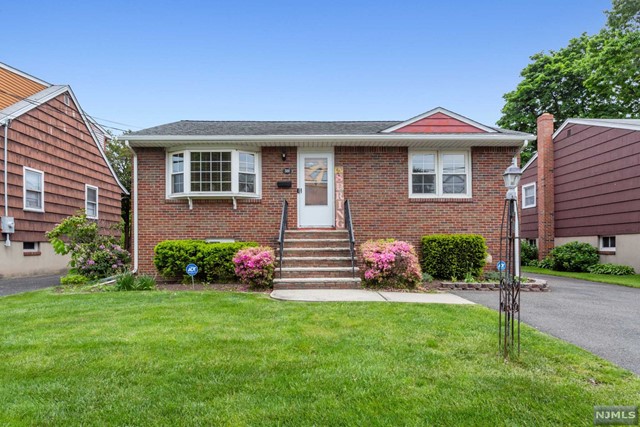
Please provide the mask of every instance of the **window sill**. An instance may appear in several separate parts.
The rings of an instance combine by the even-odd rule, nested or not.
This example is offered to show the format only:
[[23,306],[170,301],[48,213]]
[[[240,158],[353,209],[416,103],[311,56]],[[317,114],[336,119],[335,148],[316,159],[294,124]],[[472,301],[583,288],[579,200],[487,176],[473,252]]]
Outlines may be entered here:
[[609,249],[600,249],[598,252],[599,255],[616,255],[616,251],[614,248],[613,250]]
[[27,257],[34,256],[41,256],[41,252],[39,251],[25,251],[27,252],[23,252],[23,256]]
[[24,208],[23,207],[23,211],[30,212],[43,213],[45,212],[44,209],[25,208]]
[[472,197],[466,196],[468,197],[410,197],[410,203],[473,203],[474,201]]
[[529,209],[537,207],[535,206],[537,205],[532,205],[530,206],[524,206],[522,207],[523,211],[525,209]]
[[235,198],[238,199],[260,199],[261,195],[256,194],[238,193],[183,193],[181,194],[173,194],[166,197],[169,199],[229,199]]

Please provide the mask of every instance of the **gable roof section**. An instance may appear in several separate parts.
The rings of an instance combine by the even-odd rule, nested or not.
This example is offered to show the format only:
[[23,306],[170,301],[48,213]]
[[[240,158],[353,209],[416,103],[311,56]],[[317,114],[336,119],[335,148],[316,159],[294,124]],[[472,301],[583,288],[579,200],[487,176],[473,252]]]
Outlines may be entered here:
[[35,94],[50,86],[50,84],[0,62],[0,109],[3,109],[14,104],[22,99],[26,98]]
[[582,125],[606,127],[622,129],[626,129],[634,131],[640,131],[640,119],[587,119],[571,118],[564,121],[560,127],[553,133],[553,139],[555,139],[566,126],[570,124],[577,124]]
[[521,170],[522,173],[524,173],[527,169],[538,157],[538,152],[536,152],[523,167]]
[[6,108],[0,110],[0,126],[5,125],[11,120],[15,119],[32,110],[48,102],[58,96],[64,93],[68,93],[79,111],[83,121],[107,166],[116,182],[124,194],[129,194],[126,189],[119,180],[105,154],[102,143],[91,121],[81,107],[75,95],[69,86],[63,85],[53,85]]
[[438,107],[427,112],[395,125],[382,131],[384,133],[398,132],[399,133],[435,133],[439,134],[448,133],[494,133],[498,130],[484,125],[441,107]]

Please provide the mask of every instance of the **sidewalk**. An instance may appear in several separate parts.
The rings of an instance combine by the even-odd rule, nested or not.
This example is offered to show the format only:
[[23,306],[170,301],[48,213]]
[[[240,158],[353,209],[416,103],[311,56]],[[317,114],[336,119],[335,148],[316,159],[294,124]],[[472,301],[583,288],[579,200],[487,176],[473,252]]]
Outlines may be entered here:
[[275,290],[270,294],[271,298],[284,301],[319,302],[388,302],[421,303],[456,304],[476,304],[472,302],[456,295],[445,293],[415,293],[372,291],[357,289],[315,289],[311,290]]

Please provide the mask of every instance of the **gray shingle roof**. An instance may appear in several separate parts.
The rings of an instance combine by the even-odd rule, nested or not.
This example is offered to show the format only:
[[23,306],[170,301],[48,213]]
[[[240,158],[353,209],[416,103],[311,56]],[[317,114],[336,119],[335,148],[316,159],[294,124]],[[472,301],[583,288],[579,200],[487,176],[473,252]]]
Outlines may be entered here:
[[[130,135],[164,136],[170,135],[174,136],[239,135],[330,135],[373,135],[404,121],[261,121],[202,121],[182,120],[145,129],[131,133]],[[491,127],[501,134],[526,135],[522,133]]]

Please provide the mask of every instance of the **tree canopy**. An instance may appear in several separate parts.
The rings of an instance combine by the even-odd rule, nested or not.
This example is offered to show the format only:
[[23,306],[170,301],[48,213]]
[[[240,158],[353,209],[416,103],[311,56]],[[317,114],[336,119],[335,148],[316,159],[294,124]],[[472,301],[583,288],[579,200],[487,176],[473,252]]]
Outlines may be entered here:
[[[632,23],[639,18],[640,0],[614,0],[614,7],[608,14],[612,23],[595,35],[584,34],[571,40],[567,46],[557,51],[537,53],[531,57],[531,62],[521,72],[522,80],[515,90],[504,95],[505,103],[498,126],[530,133],[536,133],[536,119],[541,113],[548,112],[554,115],[556,126],[568,118],[640,118],[640,30]],[[523,155],[523,161],[527,160],[536,147],[534,143]]]

